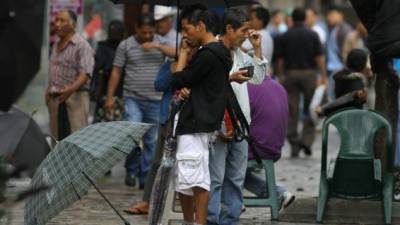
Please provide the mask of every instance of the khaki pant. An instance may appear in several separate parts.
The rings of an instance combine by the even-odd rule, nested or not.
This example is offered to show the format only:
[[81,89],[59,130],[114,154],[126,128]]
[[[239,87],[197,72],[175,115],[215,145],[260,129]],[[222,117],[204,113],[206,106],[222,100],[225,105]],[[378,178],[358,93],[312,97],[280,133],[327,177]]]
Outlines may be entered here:
[[[285,77],[284,86],[288,93],[289,101],[289,111],[288,132],[287,137],[290,143],[296,143],[300,142],[309,147],[312,145],[315,137],[315,126],[309,115],[309,106],[311,102],[316,86],[317,73],[313,70],[288,70]],[[300,138],[297,130],[299,117],[299,111],[300,95],[303,94],[304,98],[303,113],[304,111],[303,129],[301,133]]]
[[[89,96],[88,92],[84,91],[79,91],[73,93],[66,101],[66,105],[70,126],[72,133],[88,125],[89,105]],[[58,135],[58,112],[59,100],[55,97],[51,96],[47,102],[50,119],[50,131],[52,136],[59,140]]]

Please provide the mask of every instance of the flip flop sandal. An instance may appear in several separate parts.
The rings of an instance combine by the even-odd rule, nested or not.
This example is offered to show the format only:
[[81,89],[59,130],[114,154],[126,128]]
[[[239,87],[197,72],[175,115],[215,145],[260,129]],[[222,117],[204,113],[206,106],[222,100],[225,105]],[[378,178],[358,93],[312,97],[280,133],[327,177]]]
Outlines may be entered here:
[[122,210],[126,213],[132,215],[147,215],[148,213],[149,212],[138,207],[131,207],[133,208],[129,208],[125,210]]

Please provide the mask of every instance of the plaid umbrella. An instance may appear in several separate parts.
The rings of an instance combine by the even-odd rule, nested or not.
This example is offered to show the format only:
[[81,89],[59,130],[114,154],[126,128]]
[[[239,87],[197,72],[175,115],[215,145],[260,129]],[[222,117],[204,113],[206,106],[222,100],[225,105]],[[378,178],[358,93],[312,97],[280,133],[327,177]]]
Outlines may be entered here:
[[[25,208],[25,225],[44,225],[46,222],[86,194],[91,184],[128,155],[151,125],[147,124],[122,121],[117,122],[99,123],[92,125],[74,133],[60,142],[39,167],[32,180],[32,187],[44,185],[49,185],[53,188],[50,191],[33,196],[27,200]],[[121,217],[127,225],[128,223]]]

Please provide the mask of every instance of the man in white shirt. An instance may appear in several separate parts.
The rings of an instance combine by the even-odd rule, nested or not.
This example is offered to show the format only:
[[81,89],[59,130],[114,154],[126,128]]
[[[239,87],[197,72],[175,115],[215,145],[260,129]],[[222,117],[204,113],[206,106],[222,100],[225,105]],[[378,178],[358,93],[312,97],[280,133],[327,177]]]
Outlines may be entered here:
[[[173,17],[176,13],[176,9],[175,11],[172,7],[157,5],[154,8],[154,17],[156,24],[156,33],[165,38],[167,45],[174,48],[178,46],[176,46],[177,37],[177,33],[175,29],[173,27]],[[178,40],[180,40],[180,37],[178,37]]]
[[[270,18],[269,12],[266,8],[260,7],[253,9],[250,14],[250,24],[251,28],[257,30],[257,31],[262,37],[262,45],[261,43],[262,50],[262,54],[267,60],[270,64],[272,58],[273,52],[273,41],[269,31],[267,30],[267,26],[269,22]],[[254,50],[252,45],[250,41],[248,40],[247,40],[243,43],[242,48],[243,50],[251,54]]]
[[[246,141],[236,142],[232,139],[231,133],[227,125],[223,123],[214,147],[210,152],[210,160],[209,164],[211,183],[207,222],[208,225],[214,224],[233,225],[238,224],[240,214],[243,201],[243,185],[247,166],[248,144]],[[220,39],[231,52],[233,59],[233,65],[230,72],[230,81],[236,97],[248,123],[250,123],[250,107],[247,86],[247,81],[255,84],[259,84],[263,81],[266,71],[267,62],[263,58],[261,49],[262,43],[261,35],[254,30],[250,30],[250,25],[249,20],[245,13],[236,9],[230,9],[224,14],[223,21],[223,30]],[[240,47],[248,36],[255,55],[251,57],[242,51]],[[254,74],[252,78],[248,77],[249,71],[239,69],[248,66],[254,66]]]

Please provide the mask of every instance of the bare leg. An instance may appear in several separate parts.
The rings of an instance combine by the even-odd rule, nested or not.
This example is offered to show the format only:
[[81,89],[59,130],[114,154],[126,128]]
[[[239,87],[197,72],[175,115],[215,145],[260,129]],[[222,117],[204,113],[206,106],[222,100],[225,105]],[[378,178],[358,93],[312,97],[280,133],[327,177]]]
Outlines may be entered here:
[[208,203],[209,195],[209,191],[199,187],[196,187],[192,188],[193,192],[194,192],[193,201],[194,199],[195,217],[195,222],[198,224],[202,224],[202,225],[207,223]]
[[180,200],[184,218],[185,223],[186,222],[193,223],[194,221],[194,205],[193,196],[190,196],[179,193],[179,198]]

